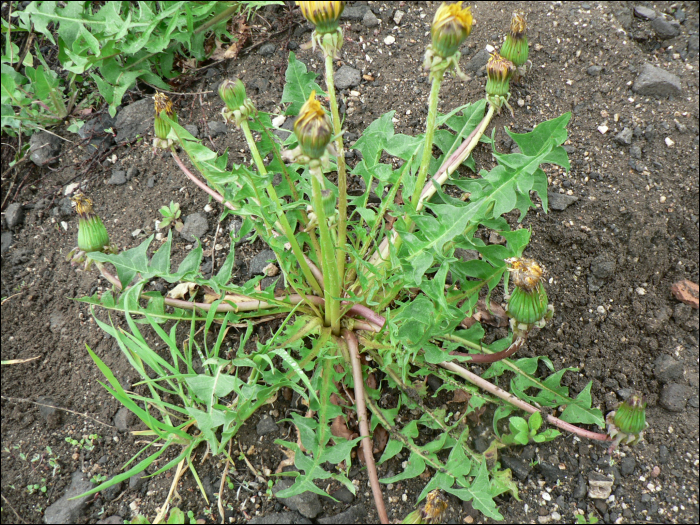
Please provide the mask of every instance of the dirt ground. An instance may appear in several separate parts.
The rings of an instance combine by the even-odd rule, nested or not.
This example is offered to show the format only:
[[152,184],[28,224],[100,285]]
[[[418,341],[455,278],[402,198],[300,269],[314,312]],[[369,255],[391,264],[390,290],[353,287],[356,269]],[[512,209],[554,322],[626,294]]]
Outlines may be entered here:
[[[562,379],[574,398],[591,379],[593,404],[607,414],[634,388],[647,395],[649,428],[642,443],[609,459],[605,446],[566,434],[553,442],[503,450],[501,461],[518,479],[521,502],[505,495],[496,500],[507,523],[575,522],[581,510],[607,523],[698,523],[698,310],[679,301],[670,288],[681,280],[698,283],[698,4],[694,2],[627,3],[599,2],[501,2],[473,4],[474,30],[462,49],[461,66],[472,80],[447,79],[441,91],[441,112],[484,96],[484,47],[499,46],[514,10],[526,14],[533,70],[513,90],[514,119],[506,111],[492,121],[498,151],[511,148],[504,126],[521,133],[546,120],[572,111],[567,148],[572,171],[550,170],[550,213],[533,209],[522,223],[533,231],[526,255],[543,263],[549,273],[548,295],[556,309],[553,321],[528,342],[518,356],[547,355],[558,369],[577,366]],[[126,386],[138,379],[113,339],[100,331],[86,306],[73,300],[107,288],[96,272],[78,272],[63,260],[76,243],[77,219],[66,206],[65,188],[75,182],[91,196],[115,243],[122,249],[132,248],[152,233],[160,206],[180,202],[184,217],[200,212],[206,220],[205,264],[221,268],[233,219],[216,224],[222,208],[194,187],[166,154],[151,155],[151,130],[140,141],[132,131],[94,154],[78,136],[59,128],[54,131],[66,139],[56,163],[40,168],[29,161],[3,178],[2,305],[2,360],[38,358],[27,363],[2,367],[2,523],[37,523],[46,520],[45,510],[62,498],[76,477],[113,476],[147,441],[128,432],[141,428],[100,385],[104,378],[85,350],[87,343]],[[420,66],[437,2],[350,2],[344,17],[345,41],[340,62],[365,74],[358,84],[340,91],[350,146],[368,124],[390,109],[396,110],[396,131],[412,135],[424,131],[430,85]],[[290,49],[313,71],[323,74],[321,54],[300,48],[311,36],[298,11],[265,7],[251,22],[254,49],[198,73],[172,97],[182,123],[196,125],[206,145],[220,152],[229,147],[234,162],[250,161],[239,130],[220,131],[222,101],[212,92],[223,78],[241,77],[259,110],[274,112],[279,106]],[[311,521],[266,494],[267,486],[256,481],[244,461],[238,459],[223,495],[227,522],[290,523],[378,521],[364,470],[353,469],[359,491],[338,503],[321,499],[320,512]],[[72,509],[74,523],[117,523],[141,513],[152,519],[170,491],[173,470],[161,476],[125,483]],[[292,402],[281,397],[247,424],[234,443],[257,469],[274,471],[284,456],[274,441],[295,432],[284,420]],[[207,505],[189,472],[182,478],[174,503],[200,522],[221,522],[215,499],[224,464],[200,450],[194,464],[210,499]],[[427,479],[417,479],[384,487],[390,519],[400,521],[412,508]],[[632,90],[648,63],[678,78],[656,86],[657,95]],[[489,522],[469,505],[452,498],[446,519],[453,523]],[[266,247],[259,242],[238,247],[235,281],[247,280],[252,257]],[[614,479],[611,496],[592,499],[587,489],[602,474]],[[124,108],[144,97],[152,121],[151,88],[142,84],[125,96]],[[25,218],[9,230],[4,214],[11,203],[21,203]],[[489,146],[479,145],[474,155],[478,168],[493,167]],[[174,262],[184,258],[192,244],[175,234]],[[380,478],[402,471],[400,457],[378,467]],[[475,445],[491,431],[488,417],[473,429]],[[269,434],[259,424],[264,414],[278,424]],[[3,174],[12,153],[3,136]],[[270,327],[259,326],[255,335],[264,337]],[[381,22],[373,27],[368,8]]]

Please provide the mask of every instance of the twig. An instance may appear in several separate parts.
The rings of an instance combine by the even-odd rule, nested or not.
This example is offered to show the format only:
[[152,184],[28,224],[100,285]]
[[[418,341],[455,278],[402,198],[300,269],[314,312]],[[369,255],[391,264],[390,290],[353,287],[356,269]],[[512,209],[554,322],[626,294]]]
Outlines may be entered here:
[[373,443],[369,436],[369,428],[365,401],[362,370],[359,358],[359,349],[357,339],[352,331],[345,329],[341,332],[348,347],[353,373],[353,377],[357,415],[358,420],[362,437],[362,445],[369,478],[376,507],[381,523],[388,524],[389,520],[387,515],[379,482],[373,455]]
[[17,512],[12,506],[5,496],[1,495],[3,500],[13,512],[18,519],[20,521],[23,523],[27,523]]

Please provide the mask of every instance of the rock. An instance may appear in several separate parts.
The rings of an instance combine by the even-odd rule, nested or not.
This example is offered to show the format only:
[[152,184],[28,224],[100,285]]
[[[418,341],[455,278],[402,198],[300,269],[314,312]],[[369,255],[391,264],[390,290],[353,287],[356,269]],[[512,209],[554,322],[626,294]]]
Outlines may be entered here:
[[268,415],[266,415],[261,418],[256,427],[256,430],[259,436],[263,436],[279,430],[279,428],[276,424],[274,420]]
[[659,399],[659,404],[670,412],[682,412],[685,408],[688,401],[692,394],[692,389],[688,386],[675,383],[671,383],[664,386]]
[[657,13],[653,9],[643,6],[639,5],[634,7],[634,15],[640,18],[647,20],[653,20],[657,17]]
[[394,44],[396,42],[396,38],[392,35],[389,35],[384,38],[384,42],[387,46],[390,45]]
[[620,24],[622,28],[627,29],[631,28],[632,20],[632,11],[628,8],[624,7],[615,12],[615,17]]
[[586,71],[588,75],[595,77],[599,76],[602,72],[603,68],[601,66],[593,65],[588,67]]
[[248,523],[252,525],[284,525],[307,524],[311,524],[312,522],[295,511],[289,512],[271,513],[264,516],[252,518]]
[[663,464],[667,464],[670,458],[670,453],[668,447],[665,445],[660,445],[659,448],[659,463],[663,465]]
[[693,58],[698,55],[700,48],[700,36],[696,34],[690,36],[688,42],[687,49],[689,57]]
[[632,87],[632,91],[641,95],[649,95],[663,97],[667,97],[671,95],[678,96],[682,91],[680,78],[674,74],[648,64],[644,64],[641,72],[636,79]]
[[222,122],[215,121],[211,122],[208,122],[209,132],[212,139],[220,135],[225,135],[228,131],[228,126]]
[[363,19],[366,14],[371,9],[366,5],[361,5],[359,6],[345,7],[345,8],[341,15],[340,19],[359,21],[363,20]]
[[270,276],[263,278],[260,282],[261,289],[264,290],[273,285],[274,284],[275,293],[284,293],[285,289],[284,284],[284,277],[277,275],[279,276]]
[[[100,495],[107,501],[110,501],[117,497],[122,490],[123,490],[123,486],[124,482],[120,482],[100,491]],[[110,479],[114,477],[115,476],[111,476]]]
[[331,494],[333,497],[343,503],[349,504],[353,502],[355,495],[349,490],[344,486],[343,486]]
[[632,141],[633,135],[633,131],[629,127],[625,127],[621,132],[616,135],[614,139],[618,144],[625,145],[630,145]]
[[321,513],[321,504],[319,496],[313,492],[307,491],[295,496],[284,498],[277,496],[278,493],[292,486],[294,481],[290,479],[282,479],[276,483],[272,489],[273,493],[281,503],[293,510],[297,510],[302,516],[312,519]]
[[594,471],[589,473],[588,485],[589,483],[588,497],[592,499],[607,499],[611,493],[614,480],[604,475]]
[[275,253],[271,250],[264,250],[253,257],[249,264],[249,273],[251,277],[257,275],[263,275],[265,269],[271,262],[276,263]]
[[154,176],[152,176],[148,178],[147,185],[148,188],[152,188],[155,186],[156,182],[156,177]]
[[154,119],[153,102],[152,98],[145,98],[129,105],[121,110],[118,114],[114,126],[117,131],[116,142],[118,143],[135,139],[137,135],[146,136],[153,128]]
[[699,307],[699,295],[700,297],[699,285],[688,280],[685,280],[676,282],[672,285],[671,290],[676,299],[696,309]]
[[13,236],[12,232],[6,231],[0,235],[0,254],[4,255],[9,249],[12,244],[13,240]]
[[142,487],[147,480],[148,479],[144,477],[148,474],[146,472],[142,472],[129,477],[129,489],[136,491],[140,491]]
[[198,138],[199,136],[199,130],[197,126],[193,124],[189,124],[183,126],[185,130],[187,130],[193,137]]
[[632,145],[629,150],[630,155],[633,159],[640,160],[641,160],[642,156],[642,152],[640,147],[636,145]]
[[203,237],[207,232],[209,228],[209,225],[205,215],[202,213],[198,212],[187,216],[184,222],[184,226],[180,232],[181,237],[187,241],[192,242]]
[[47,508],[44,515],[44,523],[51,524],[77,523],[91,496],[87,496],[77,499],[70,499],[92,489],[93,485],[79,469],[71,475],[71,484],[61,498]]
[[124,518],[118,515],[112,515],[108,517],[97,521],[96,524],[99,525],[121,525],[125,522]]
[[73,214],[73,210],[71,200],[67,197],[62,198],[64,199],[59,200],[58,205],[51,210],[52,216],[59,218],[70,218]]
[[22,221],[24,217],[24,213],[21,203],[12,203],[6,208],[5,215],[6,224],[8,229],[12,229],[19,225]]
[[126,171],[126,177],[127,181],[129,181],[133,178],[139,175],[139,169],[135,167],[129,167]]
[[347,510],[334,516],[326,518],[322,518],[318,520],[318,523],[324,525],[326,524],[331,525],[344,523],[348,524],[355,523],[366,523],[367,509],[362,505],[355,505]]
[[128,431],[134,420],[134,416],[132,412],[125,407],[123,407],[118,410],[113,419],[114,424],[118,431],[124,433]]
[[55,407],[58,405],[54,398],[47,396],[42,396],[37,399],[39,406],[40,414],[45,421],[48,429],[53,429],[57,428],[61,425],[63,417],[63,412]]
[[361,80],[361,72],[353,67],[344,64],[335,74],[335,87],[340,90],[358,86]]
[[666,40],[674,38],[680,34],[680,23],[676,21],[671,22],[667,21],[662,17],[657,17],[652,21],[651,25],[657,37],[663,40]]
[[393,16],[394,23],[398,26],[400,24],[406,13],[404,11],[400,10],[396,10]]
[[577,499],[581,499],[585,496],[587,491],[587,487],[585,481],[582,476],[578,475],[577,483],[574,489],[572,494],[573,498]]
[[489,53],[486,49],[482,49],[472,57],[465,67],[464,69],[469,72],[477,72],[483,67],[485,67],[490,57]]
[[502,463],[505,467],[510,468],[517,478],[522,481],[527,478],[532,468],[528,463],[520,459],[513,456],[506,456],[504,455],[500,458]]
[[549,207],[554,210],[562,211],[569,207],[570,205],[579,200],[579,198],[575,196],[570,196],[565,194],[553,193],[548,193],[548,197]]
[[117,118],[110,117],[109,113],[105,112],[84,124],[77,133],[83,140],[90,139],[88,146],[88,152],[91,154],[97,151],[105,151],[108,147],[114,143],[114,135],[110,130],[115,124]]
[[377,18],[371,10],[367,10],[365,14],[362,19],[362,25],[369,28],[377,27],[380,23],[379,19]]
[[600,279],[607,279],[613,275],[615,271],[616,267],[616,262],[611,258],[604,254],[597,257],[592,261],[591,266],[591,273],[596,277]]
[[636,464],[636,462],[634,458],[630,456],[626,456],[628,457],[623,458],[621,462],[620,470],[622,475],[627,476],[631,475],[634,471]]
[[697,314],[693,314],[692,307],[686,304],[680,303],[675,306],[673,310],[673,317],[676,323],[684,329],[688,331],[698,330],[699,325]]
[[663,383],[671,383],[682,379],[684,375],[684,364],[671,356],[666,354],[660,354],[654,362],[654,374],[657,380]]
[[30,139],[30,159],[36,166],[43,166],[55,161],[55,157],[57,157],[61,150],[61,139],[55,135],[42,131],[32,135]]
[[122,185],[126,183],[127,179],[126,172],[122,170],[113,170],[110,178],[107,182],[107,184],[114,185]]
[[554,465],[549,464],[544,462],[537,463],[537,468],[544,477],[546,482],[556,484],[557,481],[564,480],[568,478],[568,473]]
[[59,333],[66,324],[66,320],[64,314],[58,311],[55,311],[50,314],[49,319],[49,330],[53,333]]
[[269,42],[265,44],[264,44],[259,48],[258,53],[259,55],[267,57],[271,56],[275,53],[276,49],[276,45],[273,43]]

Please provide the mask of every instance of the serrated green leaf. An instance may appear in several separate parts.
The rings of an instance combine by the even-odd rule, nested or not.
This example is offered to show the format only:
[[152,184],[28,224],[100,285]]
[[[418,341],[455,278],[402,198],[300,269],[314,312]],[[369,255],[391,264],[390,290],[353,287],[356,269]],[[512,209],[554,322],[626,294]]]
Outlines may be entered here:
[[287,69],[285,75],[286,81],[282,96],[281,103],[290,103],[285,112],[285,115],[298,115],[302,106],[308,99],[312,90],[315,90],[318,98],[326,95],[322,88],[315,81],[318,75],[316,73],[307,71],[306,65],[302,62],[296,59],[296,55],[292,52],[290,52]]

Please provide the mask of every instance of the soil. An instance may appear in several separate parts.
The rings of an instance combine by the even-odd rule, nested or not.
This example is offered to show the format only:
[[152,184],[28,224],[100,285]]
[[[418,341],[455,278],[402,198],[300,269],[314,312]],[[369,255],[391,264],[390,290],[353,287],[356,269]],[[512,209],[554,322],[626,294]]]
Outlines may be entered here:
[[[473,4],[474,30],[462,49],[461,66],[472,78],[466,83],[449,75],[441,90],[441,112],[482,97],[485,80],[477,53],[488,45],[499,46],[513,11],[526,13],[533,68],[512,93],[513,118],[506,110],[492,122],[499,151],[510,148],[503,126],[520,133],[571,110],[567,147],[572,167],[568,173],[548,169],[551,194],[573,197],[557,210],[532,210],[522,223],[533,231],[526,255],[542,262],[549,274],[548,295],[556,309],[554,320],[530,340],[519,356],[547,355],[557,368],[576,367],[562,379],[574,397],[592,380],[592,403],[606,414],[634,389],[647,395],[649,428],[639,446],[624,448],[610,461],[605,445],[566,435],[552,442],[504,450],[501,458],[517,475],[521,502],[504,495],[496,500],[507,523],[575,522],[578,513],[609,523],[655,522],[698,523],[698,309],[679,302],[670,289],[678,281],[698,282],[698,4],[694,2],[624,3],[593,2],[551,3],[501,2]],[[150,153],[151,135],[112,146],[107,153],[91,154],[71,132],[55,129],[66,141],[56,164],[41,168],[27,162],[2,180],[4,204],[21,203],[25,217],[9,235],[3,212],[2,297],[2,359],[37,359],[2,367],[2,523],[37,523],[45,520],[44,511],[64,495],[75,474],[113,476],[147,441],[128,432],[142,428],[101,385],[105,379],[84,348],[88,344],[126,386],[138,379],[114,340],[98,328],[87,306],[73,300],[108,288],[96,272],[77,272],[64,259],[76,242],[77,218],[61,206],[67,184],[77,182],[92,198],[114,241],[122,249],[134,247],[152,232],[160,206],[179,201],[184,217],[199,212],[208,220],[205,263],[220,269],[227,250],[231,217],[216,225],[222,208],[184,178],[170,156]],[[350,146],[368,124],[388,110],[396,110],[396,131],[412,135],[424,130],[429,83],[421,65],[436,2],[351,2],[346,10],[344,47],[338,65],[350,65],[365,75],[358,86],[342,90]],[[221,152],[228,147],[234,162],[251,161],[238,130],[214,136],[222,105],[214,90],[223,78],[239,76],[259,109],[272,112],[279,106],[290,49],[313,71],[322,75],[323,63],[318,51],[301,49],[311,33],[298,12],[272,6],[251,21],[253,43],[266,43],[193,75],[194,81],[172,96],[181,123],[197,125],[206,145]],[[173,470],[91,498],[71,518],[77,523],[134,518],[139,512],[152,519],[167,497]],[[267,494],[239,458],[224,494],[227,522],[294,523],[304,519]],[[247,422],[234,443],[259,471],[275,470],[284,456],[273,440],[294,434],[284,419],[292,403],[281,397]],[[194,464],[210,499],[207,504],[189,472],[182,477],[175,504],[202,522],[221,522],[215,498],[224,464],[198,451]],[[377,522],[364,469],[350,473],[359,486],[356,497],[340,503],[323,500],[317,522],[351,509],[345,520]],[[646,63],[680,77],[680,92],[670,97],[637,94],[631,88]],[[390,519],[400,521],[412,508],[427,479],[415,479],[384,488]],[[662,41],[653,22],[634,14],[639,5],[680,23],[678,36]],[[455,523],[489,522],[470,505],[451,498],[446,520]],[[266,248],[259,241],[238,247],[235,280],[246,280],[251,257]],[[600,473],[614,476],[613,494],[605,499],[590,498],[587,484]],[[491,169],[490,147],[481,144],[474,153],[477,167]],[[378,27],[366,27],[355,15],[368,7],[382,20]],[[138,169],[123,185],[106,184],[114,170]],[[178,262],[192,246],[176,233],[172,258]],[[261,436],[257,425],[265,413],[278,423],[278,430]],[[142,84],[125,96],[124,107],[153,92]],[[379,466],[379,477],[402,471],[399,458]],[[97,434],[93,448],[65,442]],[[486,418],[472,430],[475,441],[491,427]],[[3,172],[13,154],[2,140]],[[254,335],[263,339],[272,327],[260,325]],[[626,142],[616,138],[625,127],[633,132]],[[399,10],[405,13],[397,28],[394,19]],[[113,323],[123,324],[119,314],[111,315]]]

